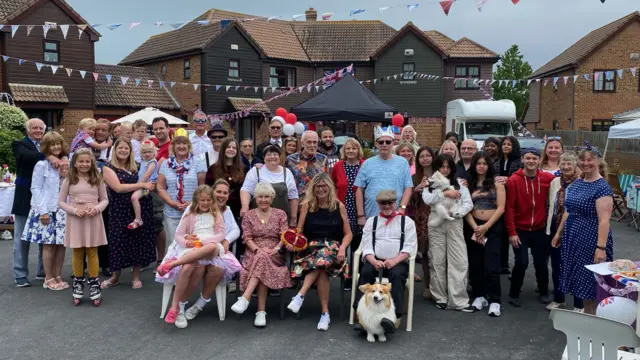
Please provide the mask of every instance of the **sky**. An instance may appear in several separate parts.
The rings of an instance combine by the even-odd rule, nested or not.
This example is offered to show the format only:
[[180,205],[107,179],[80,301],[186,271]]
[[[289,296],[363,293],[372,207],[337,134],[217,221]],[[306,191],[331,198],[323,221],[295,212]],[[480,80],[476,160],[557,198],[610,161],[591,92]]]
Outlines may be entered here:
[[[462,37],[467,37],[498,53],[502,53],[514,44],[518,45],[525,59],[535,70],[559,54],[589,32],[632,12],[640,10],[640,0],[607,0],[604,4],[599,0],[520,0],[516,6],[509,0],[486,0],[481,12],[477,11],[476,2],[482,0],[456,0],[447,17],[436,0],[409,0],[404,2],[396,0],[324,0],[320,2],[293,0],[219,0],[212,1],[193,0],[67,0],[75,10],[91,24],[124,23],[121,27],[112,31],[103,26],[98,28],[102,36],[96,46],[96,63],[116,64],[152,35],[172,30],[170,26],[156,27],[152,23],[158,21],[169,23],[191,20],[210,9],[215,8],[266,17],[279,16],[284,20],[289,20],[295,15],[300,14],[310,7],[314,7],[319,13],[334,12],[332,20],[344,20],[349,19],[366,20],[379,19],[398,30],[409,21],[424,30],[437,30],[456,40]],[[349,16],[350,9],[368,9],[362,13]],[[419,7],[409,12],[405,5],[419,3]],[[130,22],[144,23],[129,31]],[[386,6],[393,7],[381,13],[377,9]]]

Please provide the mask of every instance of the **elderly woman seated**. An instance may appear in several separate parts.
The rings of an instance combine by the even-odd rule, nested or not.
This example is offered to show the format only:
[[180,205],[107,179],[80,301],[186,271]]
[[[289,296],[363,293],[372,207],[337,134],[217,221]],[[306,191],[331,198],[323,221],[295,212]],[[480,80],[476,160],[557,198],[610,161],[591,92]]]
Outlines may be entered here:
[[298,254],[295,261],[292,276],[304,279],[302,287],[298,293],[288,305],[288,309],[297,314],[307,292],[314,283],[316,284],[322,311],[317,329],[323,331],[328,330],[330,322],[328,306],[330,285],[329,276],[335,277],[340,275],[349,276],[348,265],[345,261],[346,251],[352,239],[352,235],[345,206],[337,198],[334,184],[326,173],[320,173],[313,177],[302,205],[297,228],[301,229],[309,242],[307,248]]
[[248,211],[243,218],[242,227],[246,251],[243,256],[242,267],[240,271],[240,286],[243,294],[230,309],[240,315],[248,308],[252,293],[258,288],[258,309],[254,323],[256,327],[266,327],[266,301],[268,289],[283,289],[291,286],[291,281],[288,269],[285,262],[283,247],[280,243],[281,234],[288,229],[287,215],[284,211],[271,207],[275,195],[275,191],[271,184],[266,182],[260,182],[255,188],[254,196],[259,208]]

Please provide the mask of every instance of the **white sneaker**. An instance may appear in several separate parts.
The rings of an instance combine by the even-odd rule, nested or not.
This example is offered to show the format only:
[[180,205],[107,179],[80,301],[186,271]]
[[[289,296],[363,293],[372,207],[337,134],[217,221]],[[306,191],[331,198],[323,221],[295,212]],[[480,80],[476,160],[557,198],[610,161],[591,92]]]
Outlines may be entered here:
[[230,282],[232,283],[227,284],[228,293],[231,293],[236,292],[237,288],[236,287],[236,283],[234,282]]
[[330,317],[329,313],[324,313],[322,314],[317,326],[317,330],[322,331],[327,331],[329,327],[330,323]]
[[293,297],[291,301],[287,307],[290,311],[294,313],[298,313],[303,303],[304,300],[305,299],[298,294],[297,295]]
[[238,314],[241,314],[245,312],[249,305],[249,301],[247,301],[244,297],[240,296],[242,297],[238,297],[238,299],[231,308],[232,311]]
[[487,300],[483,297],[478,297],[473,301],[472,306],[475,307],[478,311],[482,311],[481,310],[489,305]]
[[555,309],[559,309],[567,307],[565,303],[558,303],[554,301],[547,305],[546,309],[550,311]]
[[177,316],[176,318],[175,325],[178,328],[183,329],[187,327],[188,326],[188,322],[186,316],[184,312],[180,312]]
[[584,308],[574,308],[573,311],[579,313],[584,313]]
[[185,311],[185,315],[186,319],[190,321],[196,318],[197,316],[203,309],[198,303],[195,304]]
[[488,315],[492,317],[499,317],[501,314],[501,304],[497,303],[491,303],[489,307]]
[[254,326],[259,327],[265,327],[266,325],[266,312],[262,311],[260,311],[256,313],[256,316],[254,322]]

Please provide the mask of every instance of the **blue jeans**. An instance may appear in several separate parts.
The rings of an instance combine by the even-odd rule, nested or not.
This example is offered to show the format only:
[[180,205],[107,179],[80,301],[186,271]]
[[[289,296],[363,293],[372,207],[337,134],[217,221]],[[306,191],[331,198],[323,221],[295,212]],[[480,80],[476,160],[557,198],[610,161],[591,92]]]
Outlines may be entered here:
[[[16,282],[20,279],[28,280],[29,271],[28,267],[29,257],[30,242],[21,240],[27,221],[27,216],[14,216],[14,233],[13,256],[13,261],[14,279]],[[42,260],[42,251],[43,245],[39,243],[38,250],[37,271],[37,275],[41,275],[44,276],[44,272]]]

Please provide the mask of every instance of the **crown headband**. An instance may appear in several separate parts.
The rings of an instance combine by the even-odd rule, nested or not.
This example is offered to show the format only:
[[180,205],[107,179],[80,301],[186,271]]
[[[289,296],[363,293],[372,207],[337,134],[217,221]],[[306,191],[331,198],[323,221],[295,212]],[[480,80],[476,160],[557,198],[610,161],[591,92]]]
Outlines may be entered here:
[[590,152],[596,155],[600,158],[602,157],[600,152],[588,142],[589,141],[584,140],[582,149]]
[[391,126],[384,128],[378,126],[374,128],[374,136],[376,141],[380,138],[385,136],[389,137],[394,138],[394,134]]

